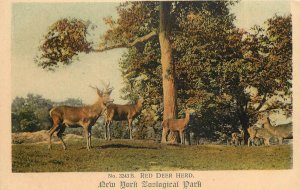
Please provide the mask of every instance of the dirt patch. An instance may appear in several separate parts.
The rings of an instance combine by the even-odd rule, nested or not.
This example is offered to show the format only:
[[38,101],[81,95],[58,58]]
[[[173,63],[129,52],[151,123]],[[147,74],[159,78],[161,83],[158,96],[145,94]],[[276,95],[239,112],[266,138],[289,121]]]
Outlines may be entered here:
[[[42,131],[32,132],[26,132],[16,133],[12,133],[12,143],[14,144],[33,143],[42,143],[47,142],[49,137],[48,135],[48,131],[46,130],[40,130]],[[64,141],[68,141],[72,139],[82,139],[83,137],[78,135],[72,134],[68,134],[63,137]],[[54,133],[52,140],[54,142],[60,141],[59,140]]]

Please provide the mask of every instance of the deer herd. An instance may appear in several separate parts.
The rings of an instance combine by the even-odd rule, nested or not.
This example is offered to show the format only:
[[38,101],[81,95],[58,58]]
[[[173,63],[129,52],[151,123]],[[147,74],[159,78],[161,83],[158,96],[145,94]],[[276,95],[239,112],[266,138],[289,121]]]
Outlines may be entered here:
[[[98,87],[89,86],[97,91],[97,99],[94,104],[80,107],[68,106],[61,106],[53,107],[49,112],[53,125],[48,133],[49,137],[49,143],[48,148],[51,149],[51,138],[54,132],[61,142],[64,150],[66,149],[66,145],[62,137],[66,127],[74,126],[78,126],[82,127],[85,133],[86,141],[87,142],[86,147],[89,151],[91,148],[91,129],[101,115],[103,115],[105,120],[105,140],[111,140],[110,127],[112,121],[127,121],[129,130],[129,138],[133,140],[132,133],[132,123],[142,110],[144,100],[141,96],[135,104],[120,105],[113,103],[114,99],[109,98],[113,88],[109,87],[109,82],[102,91]],[[248,128],[247,131],[249,133],[248,146],[253,145],[262,145],[260,144],[270,145],[270,140],[273,136],[279,140],[279,144],[283,144],[283,139],[289,139],[293,137],[292,130],[292,126],[289,124],[274,126],[271,125],[269,117],[265,114],[258,117],[258,122],[264,127],[257,127],[253,126]],[[190,114],[195,111],[191,109],[185,109],[185,118],[179,119],[167,119],[163,121],[161,125],[163,129],[162,139],[162,143],[166,143],[170,133],[179,133],[179,140],[181,144],[184,144],[184,133],[188,126],[190,118]],[[243,129],[239,127],[239,132],[233,132],[231,138],[227,138],[227,143],[233,145],[244,145],[245,134]]]

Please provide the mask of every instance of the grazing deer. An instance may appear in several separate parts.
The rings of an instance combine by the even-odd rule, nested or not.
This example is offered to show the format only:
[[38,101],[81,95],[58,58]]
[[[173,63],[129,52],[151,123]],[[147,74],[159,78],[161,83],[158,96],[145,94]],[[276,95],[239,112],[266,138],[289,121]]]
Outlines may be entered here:
[[263,139],[265,144],[268,145],[270,145],[270,139],[272,136],[272,135],[268,130],[264,128],[260,128],[253,126],[251,128],[250,126],[247,130],[250,136],[248,139],[248,146],[250,146],[250,144],[254,145],[255,140],[259,139]]
[[180,143],[182,144],[184,143],[183,138],[183,133],[186,128],[187,128],[190,118],[190,114],[192,110],[186,109],[185,111],[186,115],[185,118],[179,119],[167,119],[162,122],[162,126],[166,132],[166,136],[164,136],[162,140],[163,142],[167,141],[167,134],[170,132],[179,132],[180,138]]
[[105,128],[106,132],[105,137],[106,140],[111,140],[110,127],[112,121],[120,121],[127,120],[130,134],[130,139],[132,139],[132,121],[135,119],[142,109],[142,108],[144,100],[141,96],[136,103],[137,104],[121,105],[115,104],[111,104],[107,107],[106,116]]
[[67,106],[60,106],[52,108],[49,113],[52,119],[53,123],[53,127],[49,131],[49,144],[48,148],[51,149],[51,137],[55,131],[58,137],[62,143],[64,151],[66,149],[66,145],[62,139],[63,133],[66,127],[77,125],[83,127],[86,136],[87,142],[87,149],[90,150],[91,146],[91,131],[92,127],[95,123],[99,117],[106,109],[107,104],[114,101],[110,99],[110,95],[113,88],[108,88],[109,84],[104,92],[100,90],[96,87],[91,87],[97,90],[98,99],[94,104],[86,106],[79,107]]
[[278,125],[275,127],[271,125],[269,117],[264,114],[259,116],[259,121],[264,127],[266,129],[274,136],[278,138],[279,142],[279,144],[281,144],[283,143],[283,139],[289,139],[293,138],[292,129],[292,125],[290,124],[286,124]]

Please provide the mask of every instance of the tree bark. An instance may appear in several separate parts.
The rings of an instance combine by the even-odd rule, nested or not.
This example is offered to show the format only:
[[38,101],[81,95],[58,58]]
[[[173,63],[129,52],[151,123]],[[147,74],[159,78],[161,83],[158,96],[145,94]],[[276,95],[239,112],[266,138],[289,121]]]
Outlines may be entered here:
[[246,145],[246,143],[249,137],[249,134],[247,129],[249,128],[249,117],[247,113],[243,110],[239,110],[238,113],[239,111],[239,116],[240,122],[242,126],[242,128],[244,132],[244,140],[245,144],[243,145]]
[[[175,77],[175,67],[172,61],[172,52],[170,38],[169,39],[171,28],[171,23],[170,14],[171,6],[171,2],[160,2],[160,27],[159,38],[161,53],[162,74],[163,86],[163,99],[164,105],[163,120],[170,119],[174,119],[176,115],[176,98]],[[163,128],[162,135],[162,143],[167,142],[165,141],[167,135],[165,130]]]

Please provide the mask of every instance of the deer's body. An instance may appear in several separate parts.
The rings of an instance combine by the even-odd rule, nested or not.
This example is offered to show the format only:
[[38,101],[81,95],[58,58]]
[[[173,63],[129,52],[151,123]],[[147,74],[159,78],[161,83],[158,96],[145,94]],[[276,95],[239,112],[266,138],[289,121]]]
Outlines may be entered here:
[[253,127],[249,127],[247,130],[250,136],[248,139],[248,145],[249,147],[251,143],[253,145],[255,140],[259,139],[263,139],[265,144],[268,145],[270,145],[270,139],[272,136],[272,135],[268,130],[264,128],[260,128],[252,126]]
[[283,139],[288,139],[293,138],[292,130],[292,126],[291,124],[287,124],[279,125],[275,127],[271,125],[269,118],[270,117],[264,116],[263,115],[260,119],[262,125],[263,123],[264,128],[268,130],[271,134],[279,139],[279,144],[281,144],[283,143]]
[[[179,119],[168,119],[163,121],[162,124],[163,127],[166,132],[166,134],[168,134],[170,131],[173,132],[179,132],[180,138],[180,143],[183,144],[183,135],[184,131],[187,127],[190,119],[190,111],[188,110],[186,110],[186,114],[185,118]],[[166,139],[163,139],[164,143],[166,140],[167,142],[167,137],[168,136],[162,138],[166,138]]]
[[127,120],[130,133],[130,139],[132,139],[132,123],[133,119],[135,119],[142,109],[143,101],[144,101],[143,98],[140,98],[137,102],[136,104],[122,105],[114,104],[110,104],[107,108],[106,119],[105,126],[106,132],[106,136],[105,136],[107,140],[111,140],[110,127],[110,123],[111,125],[112,121],[122,121]]
[[101,91],[97,90],[98,96],[98,100],[92,105],[79,107],[67,106],[60,106],[52,108],[49,113],[52,119],[53,123],[53,127],[49,131],[49,144],[48,148],[51,149],[51,138],[54,132],[58,132],[57,135],[62,143],[64,149],[66,149],[66,146],[62,138],[64,132],[66,127],[77,125],[83,127],[87,140],[87,149],[89,150],[91,147],[91,128],[95,123],[102,113],[102,112],[106,110],[106,104],[111,101],[109,97],[110,91],[109,94],[104,95]]

